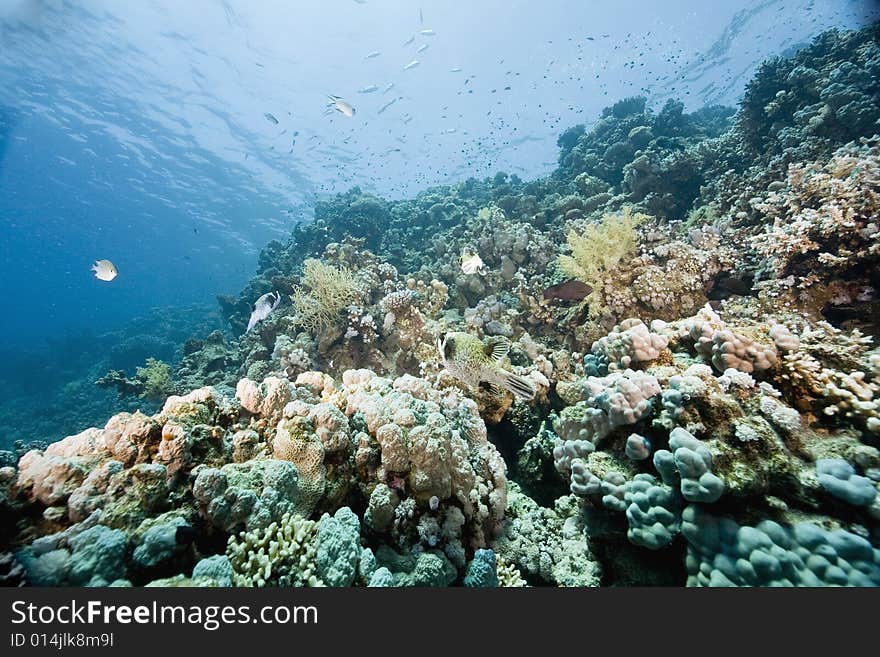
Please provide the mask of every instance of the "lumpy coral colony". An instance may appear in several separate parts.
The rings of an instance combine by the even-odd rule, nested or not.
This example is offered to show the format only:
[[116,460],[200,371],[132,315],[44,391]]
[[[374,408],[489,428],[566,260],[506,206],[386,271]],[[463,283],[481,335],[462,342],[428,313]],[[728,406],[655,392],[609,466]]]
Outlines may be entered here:
[[[125,392],[168,399],[157,413],[128,412],[39,450],[5,456],[0,474],[2,582],[36,585],[310,586],[739,585],[880,585],[880,352],[877,348],[880,231],[880,28],[859,32],[828,32],[792,58],[764,62],[747,88],[738,111],[713,106],[687,115],[674,100],[653,112],[642,97],[623,100],[606,109],[592,128],[574,127],[559,136],[559,166],[549,177],[529,182],[505,174],[426,191],[411,200],[389,202],[356,189],[317,204],[315,221],[299,225],[288,243],[272,242],[261,253],[258,274],[239,296],[219,299],[228,323],[241,335],[254,298],[276,289],[289,300],[248,334],[234,340],[218,332],[187,343],[173,372],[151,360],[130,380],[117,371],[103,381]],[[441,370],[436,339],[450,329],[511,339],[508,368],[530,379],[538,393],[531,402],[463,386]],[[590,290],[585,300],[543,299],[542,291],[573,276]],[[458,266],[464,248],[481,255],[487,273],[467,275]]]

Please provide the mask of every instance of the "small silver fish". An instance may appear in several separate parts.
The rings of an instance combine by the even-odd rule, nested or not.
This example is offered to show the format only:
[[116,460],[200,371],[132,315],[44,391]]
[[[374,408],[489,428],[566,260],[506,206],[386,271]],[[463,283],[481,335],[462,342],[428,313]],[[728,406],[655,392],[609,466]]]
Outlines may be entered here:
[[419,65],[419,61],[417,60],[413,60],[413,61],[403,67],[403,70],[408,70],[413,68]]
[[413,35],[402,44],[404,46],[405,46],[409,45],[415,41],[415,35]]
[[454,68],[450,69],[450,72],[457,73],[455,72],[460,72],[462,71],[461,67],[452,67]]
[[278,306],[281,300],[281,294],[277,291],[273,291],[265,294],[259,297],[252,307],[252,312],[247,326],[246,333],[250,331],[257,323],[267,318],[272,311]]
[[385,104],[378,110],[377,114],[381,114],[382,113],[395,103],[396,103],[399,98],[393,98],[393,99]]
[[358,90],[358,93],[366,94],[368,93],[372,93],[378,90],[379,88],[377,85],[373,84],[366,86]]
[[437,33],[432,29],[425,29],[418,32],[422,35],[427,36],[433,36]]
[[384,94],[391,90],[394,86],[394,84],[395,83],[391,82],[383,89],[382,93]]
[[381,52],[379,51],[372,51],[365,56],[365,59],[369,59],[374,58],[380,56]]
[[329,98],[328,107],[335,109],[344,115],[350,118],[355,115],[356,111],[354,107],[340,97],[331,95]]
[[102,259],[95,262],[95,263],[91,268],[96,278],[103,281],[108,282],[113,280],[118,274],[118,271],[115,265],[111,261]]

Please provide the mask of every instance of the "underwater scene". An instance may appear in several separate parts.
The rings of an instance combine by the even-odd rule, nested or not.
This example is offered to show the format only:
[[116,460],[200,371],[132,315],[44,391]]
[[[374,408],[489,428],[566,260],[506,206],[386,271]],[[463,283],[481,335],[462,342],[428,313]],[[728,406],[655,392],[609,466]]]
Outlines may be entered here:
[[870,0],[581,1],[227,0],[0,0],[0,272],[6,309],[0,331],[0,580],[2,586],[325,587],[878,586],[880,575],[880,5]]

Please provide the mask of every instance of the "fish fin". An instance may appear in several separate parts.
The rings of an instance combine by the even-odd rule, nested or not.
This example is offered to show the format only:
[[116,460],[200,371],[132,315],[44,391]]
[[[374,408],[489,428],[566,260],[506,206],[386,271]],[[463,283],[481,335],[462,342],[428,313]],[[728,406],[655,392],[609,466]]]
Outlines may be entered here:
[[508,355],[511,345],[510,341],[506,337],[500,336],[494,336],[488,340],[484,347],[486,355],[496,362],[503,360]]
[[534,384],[531,380],[519,375],[505,371],[501,373],[503,381],[502,386],[519,398],[527,401],[531,400],[535,397],[536,391]]

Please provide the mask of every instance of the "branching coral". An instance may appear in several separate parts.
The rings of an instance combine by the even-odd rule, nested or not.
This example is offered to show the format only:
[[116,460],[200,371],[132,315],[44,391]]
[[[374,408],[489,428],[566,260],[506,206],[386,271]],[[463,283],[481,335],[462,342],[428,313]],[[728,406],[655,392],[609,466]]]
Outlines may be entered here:
[[137,367],[135,378],[142,383],[143,389],[139,396],[153,400],[163,400],[173,392],[174,390],[171,378],[171,369],[168,364],[151,357],[147,359],[145,367]]
[[633,213],[630,208],[624,208],[618,215],[606,214],[598,225],[592,224],[585,226],[582,232],[572,229],[567,236],[567,243],[573,255],[560,255],[559,260],[560,268],[568,275],[584,282],[594,289],[586,299],[594,315],[600,312],[604,298],[604,283],[607,277],[624,258],[634,254],[638,246],[638,237],[635,228],[647,220],[648,216],[641,213]]
[[171,367],[165,362],[149,357],[144,367],[137,367],[135,376],[130,380],[122,370],[113,370],[109,372],[95,382],[97,386],[115,388],[120,397],[135,395],[143,399],[154,401],[162,401],[176,390],[171,375]]
[[323,586],[317,575],[317,537],[318,523],[295,515],[285,514],[280,521],[271,523],[268,527],[230,537],[227,552],[233,571],[233,581],[238,586]]
[[292,296],[292,301],[296,314],[298,323],[312,333],[320,333],[339,323],[340,313],[358,297],[355,279],[348,269],[333,267],[311,257],[305,261],[303,267],[302,286],[296,288]]
[[[753,240],[754,249],[766,257],[765,267],[772,276],[769,289],[779,294],[781,280],[790,275],[794,276],[795,288],[801,296],[814,297],[821,310],[822,304],[845,305],[861,295],[866,302],[871,296],[871,278],[865,275],[876,268],[880,257],[880,145],[875,141],[865,146],[848,146],[837,151],[825,165],[795,164],[790,167],[785,191],[769,192],[764,199],[755,199],[754,207],[764,214],[769,226]],[[828,294],[807,288],[829,288],[836,278],[852,282],[836,285]]]

